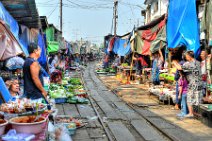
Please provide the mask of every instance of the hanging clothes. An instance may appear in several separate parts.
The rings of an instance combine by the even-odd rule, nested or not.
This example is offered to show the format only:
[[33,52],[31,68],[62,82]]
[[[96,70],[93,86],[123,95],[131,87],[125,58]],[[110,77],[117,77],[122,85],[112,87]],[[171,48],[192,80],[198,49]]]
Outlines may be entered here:
[[167,31],[167,34],[168,48],[176,48],[177,46],[182,44],[186,46],[187,48],[187,50],[191,50],[194,51],[196,56],[197,56],[200,48],[199,29],[197,14],[196,9],[196,0],[170,0],[168,11]]

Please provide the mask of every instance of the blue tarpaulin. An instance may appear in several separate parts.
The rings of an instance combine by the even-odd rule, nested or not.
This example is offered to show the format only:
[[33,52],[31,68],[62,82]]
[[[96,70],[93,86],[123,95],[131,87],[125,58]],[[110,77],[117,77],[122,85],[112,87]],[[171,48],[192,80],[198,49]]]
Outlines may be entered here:
[[[6,101],[6,103],[10,101],[12,97],[10,94],[10,93],[3,80],[1,76],[0,78],[0,93],[4,101],[5,103]],[[2,99],[1,101],[0,99],[0,104],[3,103]]]
[[116,38],[114,45],[113,50],[114,53],[119,55],[120,56],[124,56],[128,55],[131,51],[130,42],[128,40],[124,39]]
[[29,55],[28,50],[28,44],[24,41],[21,39],[17,39],[25,55],[28,56]]
[[39,59],[38,58],[39,63],[43,66],[45,66],[47,62],[46,53],[45,44],[43,38],[41,34],[38,34],[38,45],[41,49],[41,55]]
[[179,45],[185,45],[187,48],[187,50],[193,50],[197,56],[200,45],[199,32],[197,15],[196,8],[196,0],[170,0],[169,3],[168,13],[167,30],[167,36],[168,48],[175,48]]
[[0,1],[0,19],[1,19],[8,25],[10,30],[16,38],[17,40],[19,32],[19,27],[17,22],[16,21],[9,13],[4,7]]

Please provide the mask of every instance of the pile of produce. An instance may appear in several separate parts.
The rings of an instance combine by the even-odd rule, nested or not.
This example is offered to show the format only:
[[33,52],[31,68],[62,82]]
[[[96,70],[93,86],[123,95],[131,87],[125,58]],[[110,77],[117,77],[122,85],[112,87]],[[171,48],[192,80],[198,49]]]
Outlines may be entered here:
[[130,66],[126,63],[122,63],[121,66],[124,67],[124,68]]
[[99,69],[97,70],[95,71],[97,72],[105,72],[105,69]]
[[111,73],[115,73],[115,69],[110,67],[105,69],[100,69],[96,70],[96,72],[109,73],[107,72]]
[[172,82],[174,81],[174,75],[173,74],[161,73],[160,75],[160,79],[164,79],[165,81]]
[[83,86],[81,81],[80,78],[72,78],[66,77],[62,80],[62,84],[51,84],[50,87],[49,93],[51,98],[54,99],[56,103],[67,103],[65,102],[72,103],[88,103],[87,95],[85,89],[84,91],[84,86]]
[[75,85],[82,85],[80,78],[71,78],[69,81],[70,84]]

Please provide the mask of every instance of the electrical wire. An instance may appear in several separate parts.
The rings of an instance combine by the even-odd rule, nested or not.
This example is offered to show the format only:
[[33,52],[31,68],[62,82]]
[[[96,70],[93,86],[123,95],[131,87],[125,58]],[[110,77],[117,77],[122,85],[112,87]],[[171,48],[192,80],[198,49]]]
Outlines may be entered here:
[[58,7],[57,5],[48,16],[47,18],[51,18],[50,17],[55,11]]
[[87,9],[91,10],[89,9],[109,9],[113,8],[106,5],[98,4],[87,5],[78,3],[77,4],[74,0],[74,2],[70,0],[65,0],[71,4],[72,5],[65,4],[67,5],[66,6],[66,7],[70,7],[71,5],[72,8],[75,7],[76,8]]

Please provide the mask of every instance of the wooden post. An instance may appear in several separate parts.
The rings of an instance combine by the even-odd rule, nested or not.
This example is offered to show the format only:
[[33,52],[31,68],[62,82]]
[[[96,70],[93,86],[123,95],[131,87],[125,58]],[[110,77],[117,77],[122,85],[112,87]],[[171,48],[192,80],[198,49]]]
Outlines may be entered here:
[[133,64],[134,66],[133,60],[135,53],[135,52],[134,50],[132,57],[132,59],[130,69],[130,78],[132,74]]

